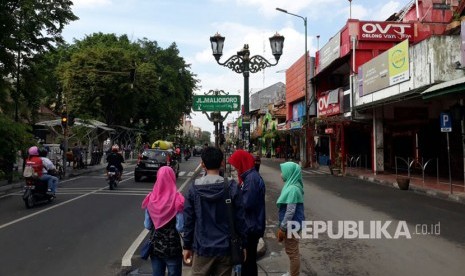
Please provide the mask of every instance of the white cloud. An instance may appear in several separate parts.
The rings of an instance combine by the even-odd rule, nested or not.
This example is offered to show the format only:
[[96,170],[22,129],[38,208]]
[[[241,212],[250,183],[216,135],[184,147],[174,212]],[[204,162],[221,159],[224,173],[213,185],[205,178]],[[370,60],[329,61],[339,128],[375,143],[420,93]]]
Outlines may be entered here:
[[373,19],[383,21],[393,14],[400,11],[400,10],[403,6],[398,2],[400,1],[389,1],[389,2],[381,6],[380,8],[373,11]]
[[101,8],[100,7],[104,6],[108,6],[112,4],[112,1],[110,0],[73,0],[74,7],[78,9]]

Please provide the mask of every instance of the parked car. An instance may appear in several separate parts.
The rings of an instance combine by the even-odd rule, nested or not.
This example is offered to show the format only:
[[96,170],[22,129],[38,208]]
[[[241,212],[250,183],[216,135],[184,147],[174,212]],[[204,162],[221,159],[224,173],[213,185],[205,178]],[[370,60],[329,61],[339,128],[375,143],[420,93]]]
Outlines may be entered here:
[[179,162],[176,160],[174,151],[170,149],[166,150],[156,149],[145,149],[139,156],[135,169],[134,173],[135,181],[137,182],[141,181],[142,177],[151,178],[156,178],[157,173],[159,168],[163,166],[170,166],[174,171],[177,178],[179,174]]
[[194,146],[193,153],[192,152],[193,156],[200,156],[202,153],[203,147],[201,146],[196,145],[198,146]]

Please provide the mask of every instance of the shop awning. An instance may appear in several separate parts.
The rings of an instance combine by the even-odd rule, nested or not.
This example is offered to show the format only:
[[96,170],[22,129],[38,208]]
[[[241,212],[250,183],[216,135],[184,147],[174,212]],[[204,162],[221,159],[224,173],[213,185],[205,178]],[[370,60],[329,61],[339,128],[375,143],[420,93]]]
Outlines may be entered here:
[[[106,131],[107,131],[111,132],[116,130],[114,129],[109,127],[104,123],[100,122],[96,120],[81,121],[80,119],[76,118],[75,121],[75,125],[79,126],[83,126],[89,128],[100,128]],[[52,120],[44,121],[36,123],[36,125],[41,126],[54,127],[61,126],[61,119],[54,119],[56,120]]]
[[423,99],[427,99],[452,93],[461,92],[465,91],[465,77],[461,77],[453,80],[448,81],[438,84],[432,86],[421,93]]

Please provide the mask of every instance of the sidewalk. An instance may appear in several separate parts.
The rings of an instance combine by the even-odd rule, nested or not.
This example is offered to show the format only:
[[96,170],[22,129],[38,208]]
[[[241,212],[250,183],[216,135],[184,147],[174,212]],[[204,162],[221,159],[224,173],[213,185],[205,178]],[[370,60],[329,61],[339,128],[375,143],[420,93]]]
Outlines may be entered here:
[[[465,192],[464,183],[456,180],[452,180],[452,185],[449,184],[449,180],[440,178],[425,176],[424,181],[421,176],[411,175],[410,180],[409,191],[441,199],[455,202],[465,204]],[[387,172],[375,174],[370,170],[364,168],[352,167],[346,167],[343,177],[356,177],[373,183],[392,187],[399,189],[396,178],[397,178],[396,174],[394,173]],[[316,170],[330,174],[330,170],[328,166],[320,166],[318,169],[306,168],[302,169],[306,171]],[[271,158],[270,160],[281,163],[286,161],[285,159]],[[408,177],[405,175],[398,175],[403,178]],[[451,185],[452,187],[452,194],[451,191]]]

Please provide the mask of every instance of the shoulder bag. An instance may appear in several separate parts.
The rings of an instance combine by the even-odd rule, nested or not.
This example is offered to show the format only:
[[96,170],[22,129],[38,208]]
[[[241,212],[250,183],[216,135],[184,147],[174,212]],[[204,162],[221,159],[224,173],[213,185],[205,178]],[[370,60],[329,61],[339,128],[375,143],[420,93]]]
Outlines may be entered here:
[[237,265],[242,263],[244,258],[243,257],[243,253],[241,245],[241,238],[237,235],[235,227],[234,216],[234,212],[232,204],[232,200],[229,187],[229,182],[225,176],[224,178],[224,195],[225,201],[227,208],[231,237],[230,243],[231,249],[231,261],[232,265]]
[[149,259],[148,258],[151,254],[153,250],[152,236],[153,236],[154,231],[153,228],[150,232],[149,238],[147,239],[141,249],[140,254],[141,258],[145,260]]

